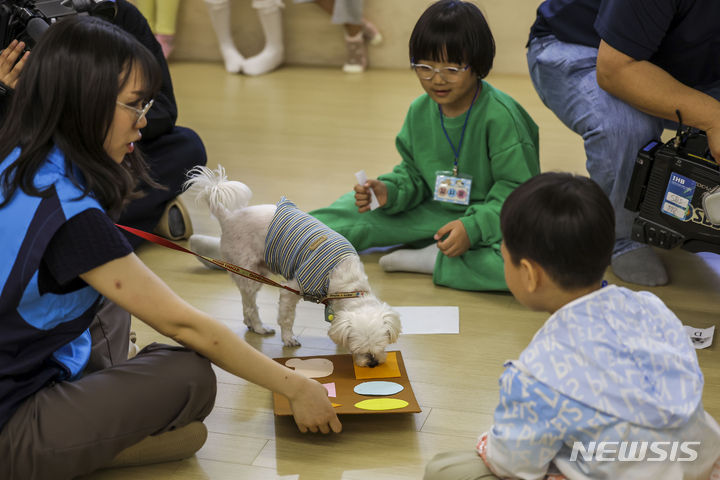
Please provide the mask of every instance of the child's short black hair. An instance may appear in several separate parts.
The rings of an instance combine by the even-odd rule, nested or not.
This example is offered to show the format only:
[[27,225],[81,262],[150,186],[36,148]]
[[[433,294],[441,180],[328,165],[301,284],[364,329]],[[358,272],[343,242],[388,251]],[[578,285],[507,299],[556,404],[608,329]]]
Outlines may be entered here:
[[550,172],[536,176],[517,187],[507,198],[501,210],[501,229],[505,246],[512,262],[517,265],[521,259],[528,259],[538,263],[560,287],[570,290],[587,287],[600,282],[610,261],[614,243],[615,221],[613,208],[608,198],[598,185],[589,178],[567,173]]
[[410,62],[418,62],[423,59],[439,62],[445,61],[463,65],[467,63],[478,77],[485,78],[491,69],[495,53],[495,44],[493,36],[484,16],[478,7],[472,3],[456,0],[441,0],[431,5],[421,16],[414,27],[409,43]]

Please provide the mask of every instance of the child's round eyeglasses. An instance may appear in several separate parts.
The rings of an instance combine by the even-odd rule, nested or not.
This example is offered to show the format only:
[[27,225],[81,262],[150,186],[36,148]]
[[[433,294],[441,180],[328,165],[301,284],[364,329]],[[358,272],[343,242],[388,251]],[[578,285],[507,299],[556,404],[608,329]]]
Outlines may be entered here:
[[433,68],[431,65],[411,63],[411,67],[420,79],[425,80],[431,80],[437,72],[441,78],[447,82],[452,83],[457,81],[462,73],[469,69],[470,65],[469,64],[462,68],[454,67]]
[[137,117],[135,123],[135,125],[141,121],[145,117],[147,113],[154,103],[154,99],[151,99],[140,109],[134,107],[123,103],[118,101],[116,103],[121,106],[136,113]]

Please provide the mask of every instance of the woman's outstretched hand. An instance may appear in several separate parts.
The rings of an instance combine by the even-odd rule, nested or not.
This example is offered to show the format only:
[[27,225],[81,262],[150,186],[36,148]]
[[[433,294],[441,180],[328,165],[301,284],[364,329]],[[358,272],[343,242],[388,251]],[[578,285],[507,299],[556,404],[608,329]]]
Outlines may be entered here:
[[315,433],[320,432],[324,434],[332,432],[338,433],[342,431],[342,426],[328,398],[327,390],[318,382],[307,378],[307,382],[300,387],[294,396],[289,399],[294,418],[300,432],[305,433],[309,431]]

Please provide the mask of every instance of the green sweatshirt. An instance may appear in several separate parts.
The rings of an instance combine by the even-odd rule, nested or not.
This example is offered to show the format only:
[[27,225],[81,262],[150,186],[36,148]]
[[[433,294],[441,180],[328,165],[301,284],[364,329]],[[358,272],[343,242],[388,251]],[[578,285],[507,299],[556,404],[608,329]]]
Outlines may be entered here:
[[[458,173],[472,176],[472,186],[469,206],[443,203],[443,208],[457,212],[466,229],[473,248],[497,244],[501,239],[499,215],[503,202],[514,188],[539,172],[538,127],[524,109],[509,96],[483,81],[481,90],[470,114],[458,161]],[[396,139],[396,145],[403,161],[390,172],[378,178],[387,184],[389,201],[382,208],[387,214],[396,214],[409,210],[426,201],[432,201],[437,171],[452,171],[454,160],[453,151],[442,129],[438,105],[425,93],[411,104],[403,126]],[[457,149],[465,119],[463,114],[453,118],[444,118],[445,129]]]

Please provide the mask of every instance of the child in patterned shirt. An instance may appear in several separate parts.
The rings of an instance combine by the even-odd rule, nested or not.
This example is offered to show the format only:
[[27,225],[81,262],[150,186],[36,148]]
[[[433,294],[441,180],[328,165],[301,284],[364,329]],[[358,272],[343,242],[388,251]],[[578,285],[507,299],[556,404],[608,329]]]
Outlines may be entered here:
[[720,466],[720,427],[702,406],[703,378],[694,349],[679,319],[653,293],[632,291],[619,286],[604,286],[603,275],[610,261],[614,240],[614,214],[611,204],[598,185],[589,179],[566,173],[544,173],[527,181],[510,194],[501,210],[502,250],[508,287],[519,302],[535,310],[545,310],[552,314],[517,360],[508,361],[500,380],[500,401],[494,415],[494,425],[480,437],[476,451],[438,454],[427,466],[425,479],[434,480],[490,478],[555,479],[586,479],[609,478],[636,479],[708,479],[716,461]]

